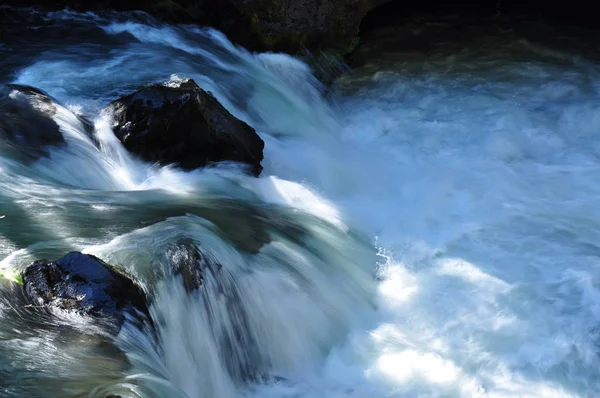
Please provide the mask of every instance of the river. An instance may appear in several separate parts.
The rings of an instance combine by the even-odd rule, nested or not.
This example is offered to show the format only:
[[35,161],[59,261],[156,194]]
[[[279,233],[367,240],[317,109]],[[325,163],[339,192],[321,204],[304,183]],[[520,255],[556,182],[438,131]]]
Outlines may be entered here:
[[[454,19],[411,25],[401,31],[415,40],[435,30],[427,47],[392,45],[384,36],[370,49],[358,50],[364,61],[325,90],[303,62],[284,54],[255,54],[233,45],[221,32],[189,26],[167,26],[144,14],[41,13],[13,11],[0,45],[0,83],[26,84],[44,90],[64,104],[55,115],[68,146],[53,149],[50,156],[28,164],[0,151],[0,269],[23,270],[33,259],[56,259],[73,249],[93,254],[129,272],[149,293],[159,341],[155,344],[147,332],[127,323],[115,338],[90,319],[28,308],[18,285],[0,279],[0,397],[187,397],[191,398],[526,397],[600,397],[600,206],[600,67],[577,36],[554,37],[549,43],[534,40],[513,29],[485,29],[465,42],[444,36],[442,28],[458,22]],[[103,106],[142,85],[187,77],[214,94],[229,111],[255,128],[265,143],[264,171],[259,178],[248,177],[231,164],[189,172],[145,163],[127,152],[113,136]],[[171,267],[178,256],[185,256],[185,241],[194,242],[214,265],[201,290],[188,293]],[[75,115],[94,121],[96,146]],[[248,368],[263,376],[247,380]],[[545,29],[531,24],[529,32]]]

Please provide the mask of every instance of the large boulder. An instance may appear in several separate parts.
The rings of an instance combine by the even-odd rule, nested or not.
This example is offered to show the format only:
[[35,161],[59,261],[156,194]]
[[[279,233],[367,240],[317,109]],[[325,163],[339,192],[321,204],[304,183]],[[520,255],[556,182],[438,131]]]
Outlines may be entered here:
[[232,115],[217,101],[213,95],[204,91],[190,78],[175,83],[150,85],[132,94],[123,97],[109,104],[106,110],[113,116],[113,132],[127,149],[147,161],[163,164],[174,164],[186,170],[190,170],[223,161],[232,161],[247,164],[252,175],[258,175],[262,170],[261,162],[263,158],[264,143],[252,128]]
[[39,260],[34,262],[26,268],[22,275],[23,287],[26,295],[33,304],[51,309],[58,309],[75,312],[82,315],[89,315],[109,320],[112,324],[120,326],[128,313],[134,319],[149,319],[146,295],[143,290],[126,275],[114,267],[94,256],[72,251],[57,261]]

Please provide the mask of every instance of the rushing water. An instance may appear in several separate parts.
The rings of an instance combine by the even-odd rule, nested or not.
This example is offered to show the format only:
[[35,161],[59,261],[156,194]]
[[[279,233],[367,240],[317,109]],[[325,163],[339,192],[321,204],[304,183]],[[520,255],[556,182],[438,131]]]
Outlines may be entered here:
[[[286,55],[247,53],[215,31],[162,25],[142,14],[34,14],[3,10],[14,22],[2,27],[1,83],[16,82],[42,88],[66,105],[55,117],[69,144],[28,165],[0,153],[0,268],[21,270],[36,258],[56,259],[72,249],[94,254],[128,271],[150,294],[157,335],[127,324],[115,339],[95,322],[67,314],[49,314],[28,308],[18,286],[0,279],[0,397],[185,397],[198,398],[265,397],[596,397],[600,395],[600,277],[600,138],[600,71],[579,41],[563,39],[557,48],[524,38],[512,29],[498,30],[455,45],[437,38],[423,51],[414,48],[374,51],[366,64],[340,79],[326,100],[306,65]],[[190,76],[217,97],[234,114],[255,127],[265,142],[264,172],[259,179],[244,176],[232,165],[190,172],[147,164],[128,154],[113,137],[101,108],[114,98],[143,84]],[[201,249],[206,282],[200,291],[187,292],[173,268],[188,255],[192,243]],[[85,133],[75,113],[93,119],[100,150]],[[441,24],[409,26],[403,33],[416,38]]]

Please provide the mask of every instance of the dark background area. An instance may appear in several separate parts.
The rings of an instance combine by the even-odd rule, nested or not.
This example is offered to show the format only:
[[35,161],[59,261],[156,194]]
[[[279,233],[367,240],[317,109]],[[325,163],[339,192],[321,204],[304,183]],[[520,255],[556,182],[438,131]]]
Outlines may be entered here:
[[590,28],[600,28],[600,15],[597,10],[600,6],[594,1],[584,1],[580,0],[570,1],[512,0],[453,1],[431,0],[410,1],[402,0],[393,0],[367,13],[361,25],[361,30],[369,30],[378,26],[411,19],[423,15],[446,15],[490,17],[498,15],[505,17],[526,17],[543,20],[553,24],[578,25]]
[[[494,16],[500,11],[502,16],[512,15],[519,16],[540,17],[556,23],[584,24],[590,27],[600,27],[600,15],[597,10],[598,6],[597,2],[590,0],[561,1],[523,0],[452,0],[448,1],[440,0],[392,0],[387,3],[371,11],[364,23],[364,27],[368,28],[378,23],[386,23],[399,18],[409,18],[419,15],[439,15],[450,14],[476,16]],[[53,9],[62,8],[66,6],[80,10],[104,8],[113,8],[122,10],[141,9],[147,9],[151,1],[145,0],[98,0],[92,1],[70,0],[1,0],[0,5],[25,6],[39,6]],[[208,2],[199,0],[191,3],[200,4],[204,7],[209,3],[211,8],[221,7],[227,2],[222,0],[213,0]]]
[[[520,26],[519,19],[541,22],[544,29],[531,28],[526,32],[529,37],[543,37],[547,41],[560,32],[581,28],[587,30],[583,33],[577,32],[578,36],[588,43],[600,43],[600,15],[597,11],[598,5],[591,0],[555,1],[527,0],[449,0],[392,0],[373,9],[365,15],[360,25],[360,42],[374,40],[368,36],[373,31],[386,27],[393,29],[418,20],[423,17],[429,20],[449,16],[464,17],[447,31],[449,36],[463,39],[478,32],[468,28],[473,24],[487,25],[491,29],[503,29],[509,26]],[[70,0],[0,0],[0,5],[6,5],[54,9],[73,8],[79,11],[112,9],[123,10],[143,9],[161,19],[174,23],[190,23],[215,27],[223,32],[234,42],[251,50],[265,51],[258,38],[247,25],[248,21],[236,13],[235,9],[230,7],[229,0],[177,0],[164,2],[152,0],[96,0],[92,1]],[[3,33],[2,25],[14,24],[14,17],[0,8],[0,37]],[[273,50],[298,54],[297,45],[289,47],[274,47]],[[347,56],[357,46],[355,41],[346,52],[339,51]],[[181,5],[165,9],[162,5],[166,3]],[[407,38],[412,46],[419,46],[420,42]],[[340,4],[351,3],[352,0],[336,0]],[[303,4],[301,0],[285,0],[291,3]],[[318,44],[308,50],[318,50]],[[276,27],[276,22],[266,21]],[[153,7],[160,4],[159,8]]]

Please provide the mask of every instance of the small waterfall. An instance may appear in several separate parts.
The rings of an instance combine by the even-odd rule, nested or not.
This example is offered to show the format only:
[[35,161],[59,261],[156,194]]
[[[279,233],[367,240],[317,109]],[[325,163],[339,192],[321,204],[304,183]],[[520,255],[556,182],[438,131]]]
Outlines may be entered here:
[[[0,274],[18,272],[34,259],[57,259],[72,249],[94,254],[126,271],[148,292],[153,323],[141,328],[134,322],[127,323],[116,337],[107,335],[99,323],[76,315],[31,310],[19,287],[0,277],[0,397],[75,397],[278,398],[435,397],[599,397],[598,310],[600,146],[598,142],[600,73],[582,37],[552,37],[563,44],[556,48],[520,34],[539,25],[495,31],[475,22],[466,42],[451,41],[445,31],[465,22],[460,18],[398,27],[393,36],[357,50],[364,64],[338,80],[327,101],[307,65],[283,54],[255,54],[235,46],[217,31],[188,26],[168,26],[139,13],[25,13],[23,24],[10,25],[2,49],[12,55],[0,63],[6,81],[39,87],[61,102],[53,117],[66,141],[36,161],[24,162],[3,151],[0,155]],[[191,77],[236,116],[254,127],[266,144],[261,178],[245,176],[229,163],[189,172],[147,163],[127,152],[111,132],[110,116],[100,112],[109,102],[146,84],[171,82]],[[412,37],[429,43],[426,51],[414,47]]]
[[[86,250],[120,264],[137,264],[129,270],[153,292],[151,311],[156,324],[162,359],[171,383],[189,396],[202,397],[233,397],[242,382],[258,378],[283,377],[317,365],[352,326],[371,310],[375,284],[372,266],[376,255],[363,240],[349,237],[345,231],[313,216],[300,216],[275,207],[269,210],[270,218],[262,226],[270,240],[253,253],[236,249],[227,239],[227,231],[196,216],[176,217],[120,237],[109,244]],[[137,353],[133,350],[140,369],[155,368],[146,362],[157,360],[154,351]],[[149,262],[133,257],[136,253],[144,253]]]

